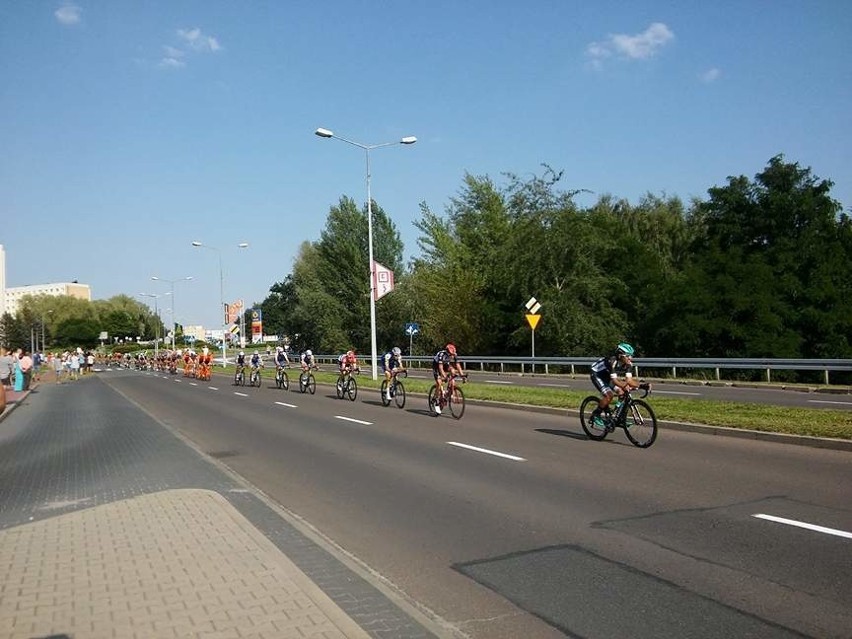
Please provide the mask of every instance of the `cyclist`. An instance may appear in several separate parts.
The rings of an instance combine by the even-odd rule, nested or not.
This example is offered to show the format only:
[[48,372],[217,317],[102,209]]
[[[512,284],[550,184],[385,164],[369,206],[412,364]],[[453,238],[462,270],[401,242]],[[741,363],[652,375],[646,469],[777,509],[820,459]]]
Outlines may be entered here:
[[382,358],[382,366],[385,377],[388,383],[386,387],[386,399],[389,400],[391,399],[390,393],[392,376],[396,373],[406,369],[403,363],[401,349],[395,346],[392,350],[384,354]]
[[236,363],[237,373],[241,372],[244,374],[246,366],[246,357],[244,351],[240,351],[236,359]]
[[251,355],[250,362],[252,371],[261,368],[263,364],[262,357],[258,351],[256,351]]
[[339,371],[341,375],[350,374],[355,371],[360,370],[355,352],[350,350],[338,357]]
[[315,367],[314,357],[311,349],[307,349],[300,354],[300,365],[303,373],[307,373],[311,367]]
[[[437,390],[437,398],[443,393],[443,382],[453,375],[464,375],[462,365],[457,356],[457,350],[454,344],[448,343],[445,348],[438,351],[433,358],[432,366],[432,370]],[[441,414],[441,409],[436,401],[434,409],[437,414]]]
[[282,346],[278,346],[276,352],[275,358],[276,368],[283,368],[290,365],[289,358],[285,350]]
[[[618,344],[611,355],[600,358],[592,364],[590,377],[593,384],[602,395],[597,408],[592,412],[591,419],[594,424],[599,425],[603,422],[600,416],[602,412],[609,412],[609,406],[615,395],[621,396],[626,389],[640,387],[640,383],[632,376],[632,358],[635,351],[629,343],[623,342]],[[641,386],[651,388],[648,383]],[[619,379],[623,374],[624,380]]]

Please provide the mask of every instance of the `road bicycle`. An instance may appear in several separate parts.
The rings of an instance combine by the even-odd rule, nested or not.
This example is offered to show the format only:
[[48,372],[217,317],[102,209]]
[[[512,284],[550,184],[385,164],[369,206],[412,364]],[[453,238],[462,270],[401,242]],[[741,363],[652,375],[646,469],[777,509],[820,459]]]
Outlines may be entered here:
[[405,405],[406,397],[405,389],[403,383],[398,380],[399,376],[407,377],[407,371],[403,370],[401,371],[396,371],[392,373],[391,381],[389,386],[387,378],[382,381],[380,391],[381,401],[384,406],[389,406],[392,399],[398,408],[402,409]]
[[[336,384],[336,391],[338,399],[340,399],[347,396],[350,401],[355,401],[357,394],[357,384],[353,376],[353,371],[346,371],[348,372],[339,374]],[[356,368],[354,372],[360,372],[360,369]]]
[[428,399],[429,411],[438,416],[438,414],[434,407],[438,406],[442,411],[449,406],[452,417],[458,420],[463,416],[465,409],[465,398],[462,390],[456,382],[460,380],[464,383],[467,379],[467,375],[452,375],[448,379],[440,396],[437,392],[437,385],[433,384],[429,390]]
[[245,366],[238,366],[235,372],[234,385],[239,386],[245,386]]
[[316,391],[316,380],[311,372],[311,368],[314,370],[318,370],[318,366],[313,366],[306,371],[303,370],[299,378],[299,389],[301,393],[308,392],[313,395]]
[[645,392],[638,400],[631,395],[638,389],[628,389],[622,394],[620,402],[616,403],[614,411],[608,409],[597,417],[592,417],[594,410],[598,407],[600,398],[596,396],[587,396],[580,405],[580,419],[582,428],[589,438],[596,441],[601,441],[617,428],[622,428],[632,444],[641,448],[647,448],[653,444],[657,435],[657,420],[653,410],[649,404],[642,399],[650,395],[650,385],[644,384],[638,388]]
[[289,378],[284,366],[277,366],[276,371],[275,380],[277,388],[285,390],[289,390]]
[[252,367],[250,374],[250,386],[257,387],[261,387],[261,375],[260,370],[263,366],[258,366],[256,367]]

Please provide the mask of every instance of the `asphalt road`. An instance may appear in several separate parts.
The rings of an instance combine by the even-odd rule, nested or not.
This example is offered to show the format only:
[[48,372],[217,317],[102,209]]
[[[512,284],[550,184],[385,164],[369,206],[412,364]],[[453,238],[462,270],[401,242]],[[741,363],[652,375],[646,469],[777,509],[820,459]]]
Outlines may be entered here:
[[588,442],[575,418],[471,405],[461,421],[427,415],[425,398],[412,396],[404,409],[381,407],[377,392],[361,393],[355,402],[336,399],[333,388],[320,386],[315,396],[276,390],[267,379],[261,389],[231,387],[224,378],[208,383],[129,371],[110,371],[100,378],[254,484],[265,494],[306,521],[370,571],[469,636],[486,638],[575,636],[582,637],[849,637],[852,626],[852,458],[845,452],[663,430],[651,449],[637,450],[618,432],[604,443]]

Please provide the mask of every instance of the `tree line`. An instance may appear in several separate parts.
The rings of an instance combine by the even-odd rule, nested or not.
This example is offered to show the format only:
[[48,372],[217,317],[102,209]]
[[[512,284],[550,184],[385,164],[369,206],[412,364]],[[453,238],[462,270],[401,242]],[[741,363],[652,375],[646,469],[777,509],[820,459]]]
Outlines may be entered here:
[[[524,303],[533,295],[543,304],[534,342],[537,356],[592,356],[608,352],[620,341],[632,342],[642,357],[678,357],[852,358],[852,285],[848,274],[852,261],[852,228],[849,217],[830,193],[833,183],[778,155],[752,179],[742,176],[728,177],[726,185],[709,188],[707,198],[684,204],[679,198],[647,195],[635,204],[605,194],[587,208],[576,204],[581,191],[562,188],[563,174],[544,165],[542,173],[527,179],[509,174],[502,185],[485,176],[465,175],[462,186],[440,216],[423,203],[417,223],[419,255],[404,266],[402,240],[391,218],[376,202],[372,203],[375,259],[395,272],[395,291],[377,301],[378,348],[408,347],[405,325],[415,321],[421,329],[414,339],[414,353],[430,353],[451,340],[465,353],[481,355],[530,354],[532,333],[524,318]],[[302,243],[291,272],[272,285],[262,307],[265,331],[289,336],[295,347],[326,353],[354,348],[363,354],[370,349],[367,210],[345,195],[330,210],[319,239]]]

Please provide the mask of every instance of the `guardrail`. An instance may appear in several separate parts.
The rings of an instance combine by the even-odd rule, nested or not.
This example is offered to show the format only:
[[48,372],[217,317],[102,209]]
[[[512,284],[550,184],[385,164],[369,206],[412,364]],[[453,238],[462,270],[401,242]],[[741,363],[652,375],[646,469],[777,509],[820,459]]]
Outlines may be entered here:
[[[807,371],[824,371],[824,384],[829,385],[830,372],[852,372],[852,359],[784,359],[762,358],[634,358],[635,375],[643,369],[664,369],[670,372],[672,378],[678,378],[678,370],[713,369],[716,380],[721,380],[721,370],[764,370],[766,382],[772,382],[772,370]],[[565,374],[576,375],[579,368],[582,374],[588,374],[590,365],[598,358],[586,357],[535,357],[485,356],[462,356],[462,360],[468,370],[477,365],[482,372],[491,371],[503,373],[535,373],[537,368],[547,374]],[[403,357],[405,361],[414,367],[431,367],[432,355]],[[336,356],[318,355],[317,360],[324,362],[336,362]]]

